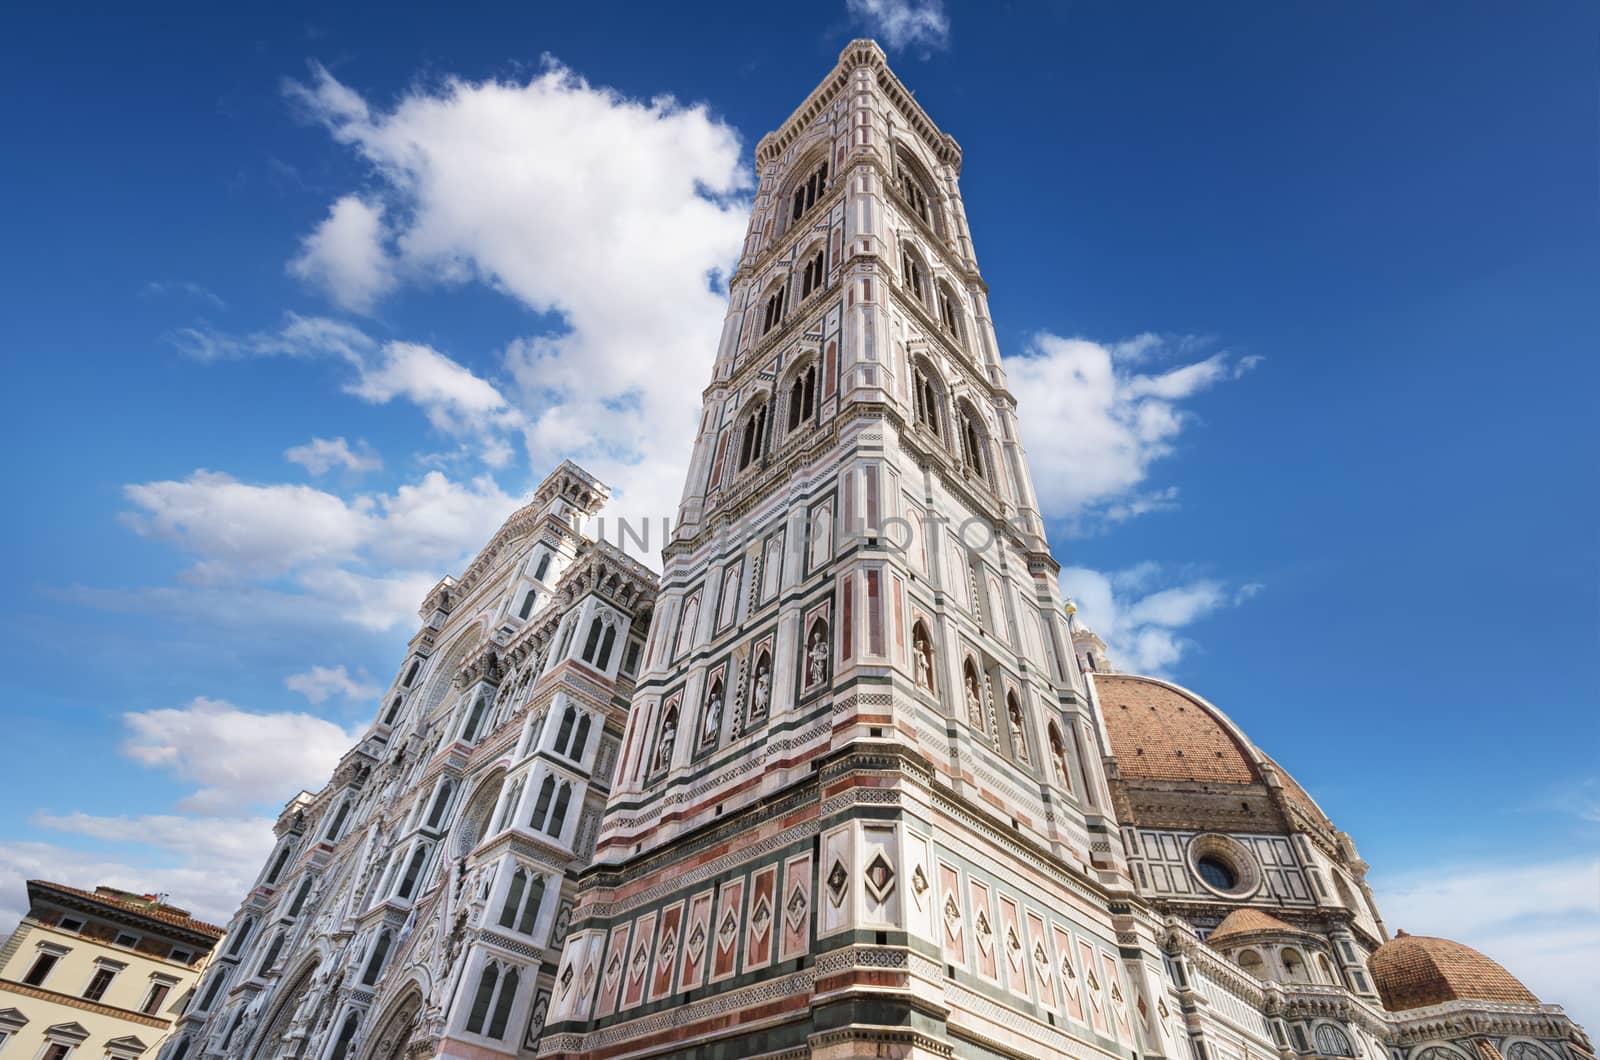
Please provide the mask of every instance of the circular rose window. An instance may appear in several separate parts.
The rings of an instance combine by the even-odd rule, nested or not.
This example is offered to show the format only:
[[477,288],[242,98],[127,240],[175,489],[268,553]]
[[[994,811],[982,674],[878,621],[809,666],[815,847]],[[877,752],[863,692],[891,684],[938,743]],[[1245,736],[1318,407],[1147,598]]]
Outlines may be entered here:
[[1207,833],[1195,837],[1189,845],[1188,858],[1192,872],[1204,888],[1217,896],[1229,898],[1243,898],[1253,894],[1260,886],[1262,875],[1256,860],[1245,846],[1230,837],[1214,833]]

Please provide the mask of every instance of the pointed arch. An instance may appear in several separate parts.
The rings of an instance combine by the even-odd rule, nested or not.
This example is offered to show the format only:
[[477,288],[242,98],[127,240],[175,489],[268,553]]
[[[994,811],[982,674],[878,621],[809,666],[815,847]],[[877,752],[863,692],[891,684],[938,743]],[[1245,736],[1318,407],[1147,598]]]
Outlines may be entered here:
[[565,753],[577,718],[577,712],[575,707],[569,704],[563,711],[554,743],[554,750],[558,753]]
[[769,405],[764,394],[750,403],[743,417],[739,450],[738,470],[742,471],[753,463],[760,461],[765,452]]
[[934,184],[925,166],[904,143],[897,143],[894,152],[894,178],[892,187],[902,204],[922,223],[942,234],[942,219],[938,210]]
[[913,423],[927,429],[942,440],[943,436],[942,427],[947,391],[943,378],[927,357],[917,355],[912,358]]
[[781,213],[780,233],[787,231],[808,214],[826,194],[829,187],[829,147],[825,139],[817,147],[801,157],[794,166],[777,199]]
[[454,854],[458,857],[464,857],[474,849],[485,835],[505,784],[506,772],[502,767],[491,770],[472,790],[464,802],[451,836]]
[[500,974],[499,964],[494,961],[489,961],[484,966],[480,974],[466,1024],[466,1030],[471,1033],[482,1033],[489,1016]]
[[964,469],[968,477],[993,485],[993,468],[990,454],[989,435],[981,415],[969,401],[962,400],[958,407],[961,449]]
[[1048,723],[1048,736],[1050,744],[1051,755],[1056,777],[1061,786],[1070,792],[1073,790],[1068,762],[1068,755],[1062,734],[1056,722],[1053,720]]
[[679,709],[677,702],[673,702],[663,714],[659,728],[652,763],[652,772],[663,772],[670,767],[678,730]]
[[361,981],[363,985],[370,986],[375,984],[386,962],[388,953],[393,939],[391,929],[385,928],[379,934],[369,955]]
[[912,300],[926,308],[930,283],[928,269],[920,252],[909,241],[901,245],[901,280],[902,286]]
[[807,357],[791,370],[786,379],[784,390],[787,413],[785,424],[785,434],[793,433],[815,418],[816,411],[817,361],[816,357]]
[[937,695],[935,658],[932,640],[925,622],[919,618],[913,623],[912,634],[912,648],[915,684],[926,691]]
[[360,1060],[402,1060],[416,1026],[416,1020],[423,1006],[424,994],[420,985],[414,978],[386,1005],[373,1025],[377,1029],[364,1041],[360,1054]]
[[969,654],[963,662],[963,686],[969,723],[987,733],[988,729],[984,708],[983,683],[973,658]]
[[965,339],[964,314],[961,301],[949,283],[941,278],[936,285],[936,297],[940,326],[951,339],[959,346],[964,346]]
[[542,830],[555,789],[556,781],[554,776],[546,775],[540,787],[530,822],[531,827],[538,830]]
[[499,990],[487,1031],[487,1036],[496,1039],[504,1039],[511,1010],[516,998],[520,977],[518,970],[513,966],[507,970],[502,978]]
[[1031,756],[1028,749],[1025,721],[1019,698],[1014,690],[1008,690],[1006,698],[1007,715],[1009,724],[1009,735],[1013,760],[1023,764],[1031,764]]
[[726,700],[724,682],[720,676],[713,679],[706,696],[702,716],[698,746],[704,748],[715,744],[721,729],[722,716]]
[[591,728],[591,716],[585,711],[580,716],[569,757],[574,760],[580,760],[584,752]]
[[546,830],[550,835],[559,839],[561,835],[572,794],[573,786],[570,781],[562,781],[550,817],[550,823]]

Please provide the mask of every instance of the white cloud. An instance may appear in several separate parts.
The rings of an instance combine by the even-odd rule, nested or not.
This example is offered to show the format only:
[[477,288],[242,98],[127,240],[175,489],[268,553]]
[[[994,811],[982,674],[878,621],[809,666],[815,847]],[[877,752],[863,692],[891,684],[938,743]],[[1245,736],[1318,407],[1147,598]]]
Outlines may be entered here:
[[887,47],[896,50],[907,47],[917,47],[924,51],[945,48],[949,43],[949,20],[941,0],[846,0],[847,11],[876,37],[881,37]]
[[1170,672],[1193,644],[1181,631],[1217,610],[1244,601],[1260,590],[1260,583],[1252,583],[1230,593],[1224,582],[1210,578],[1187,577],[1150,562],[1108,573],[1077,567],[1063,568],[1059,580],[1063,593],[1075,601],[1081,619],[1105,641],[1117,668],[1126,672],[1158,675]]
[[1446,865],[1389,876],[1375,874],[1373,883],[1388,930],[1449,938],[1470,945],[1501,963],[1544,1001],[1566,1005],[1574,1018],[1592,1027],[1600,1022],[1600,971],[1592,957],[1600,945],[1600,862],[1592,857],[1490,864]]
[[[382,184],[368,201],[383,204],[398,275],[440,283],[484,282],[540,313],[554,313],[566,330],[512,342],[502,356],[515,386],[504,395],[522,417],[524,441],[535,469],[572,456],[614,487],[618,509],[657,516],[675,511],[699,406],[726,306],[712,279],[732,267],[743,237],[748,203],[737,197],[751,179],[736,132],[699,106],[684,106],[665,96],[642,102],[593,85],[549,59],[541,74],[525,82],[459,80],[413,89],[389,110],[378,110],[318,66],[306,84],[290,84],[288,93],[373,168]],[[437,426],[509,421],[483,388],[468,385],[424,356],[391,349],[392,362],[369,370],[356,389],[368,397],[403,393],[428,409]],[[486,444],[484,457],[506,456]]]
[[186,295],[206,302],[216,309],[222,310],[227,308],[227,303],[213,291],[194,281],[151,281],[145,285],[142,293],[148,297],[172,295]]
[[366,201],[356,195],[346,195],[337,200],[319,226],[303,240],[301,252],[287,265],[291,275],[324,288],[340,306],[356,312],[368,312],[379,299],[395,286],[394,265],[384,245],[383,204]]
[[1180,403],[1259,364],[1260,357],[1237,359],[1221,352],[1161,371],[1138,371],[1135,367],[1175,357],[1194,357],[1208,342],[1190,335],[1169,338],[1146,333],[1109,345],[1045,333],[1036,336],[1024,356],[1005,358],[1005,368],[1012,391],[1020,396],[1020,427],[1044,513],[1077,532],[1101,522],[1114,522],[1177,506],[1177,487],[1145,488],[1151,464],[1172,453],[1177,439],[1194,418]]
[[359,473],[381,470],[383,464],[381,458],[363,442],[358,443],[359,450],[354,450],[342,436],[332,439],[314,438],[308,443],[287,449],[283,455],[288,461],[299,464],[315,475],[322,475],[336,467],[341,467],[348,471]]
[[498,427],[514,427],[520,421],[498,389],[460,364],[426,345],[404,342],[388,342],[377,359],[362,366],[359,378],[345,389],[371,403],[384,404],[398,397],[406,398],[425,411],[432,426],[446,434],[488,434]]
[[365,356],[376,344],[369,336],[354,326],[323,317],[309,317],[289,312],[282,327],[275,331],[261,331],[243,335],[234,335],[205,326],[179,328],[167,337],[181,353],[203,362],[266,356],[285,356],[297,358],[332,356],[353,364],[360,364]]
[[180,810],[203,814],[233,811],[255,806],[279,807],[302,788],[315,790],[325,783],[334,765],[360,734],[309,714],[286,712],[266,714],[248,712],[224,701],[199,696],[186,706],[124,714],[130,736],[121,748],[126,755],[146,767],[160,769],[200,786],[177,804]]
[[345,666],[327,667],[313,665],[308,671],[288,676],[284,682],[286,687],[305,696],[310,703],[318,705],[335,696],[351,700],[368,699],[377,695],[380,689],[369,680],[362,681],[352,677]]

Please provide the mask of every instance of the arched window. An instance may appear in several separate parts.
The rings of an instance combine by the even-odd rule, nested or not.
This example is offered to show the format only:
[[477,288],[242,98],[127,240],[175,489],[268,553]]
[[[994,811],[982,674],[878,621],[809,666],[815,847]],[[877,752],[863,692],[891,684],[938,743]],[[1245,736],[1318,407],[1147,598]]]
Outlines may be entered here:
[[535,580],[544,581],[550,565],[551,557],[549,553],[545,553],[541,557],[535,571],[534,576]]
[[913,369],[913,396],[915,421],[926,426],[937,434],[939,430],[939,410],[940,404],[939,391],[927,369],[919,364]]
[[941,327],[953,338],[959,342],[961,338],[959,304],[950,288],[945,283],[940,283],[938,291],[938,304]]
[[963,416],[962,434],[963,456],[969,476],[980,479],[987,479],[984,434],[976,414],[968,409]]
[[571,749],[568,756],[575,760],[581,759],[585,749],[591,726],[591,718],[589,714],[585,713],[580,716]]
[[281,850],[273,864],[265,880],[265,884],[274,884],[282,874],[292,853],[292,847],[286,844]]
[[692,646],[697,632],[700,604],[700,598],[697,594],[690,598],[684,609],[681,619],[674,655],[681,655]]
[[295,917],[300,914],[309,895],[313,882],[312,877],[308,876],[301,883],[287,912],[287,917]]
[[1317,967],[1324,983],[1335,985],[1341,985],[1341,980],[1326,954],[1317,953],[1316,958]]
[[1058,782],[1070,792],[1072,789],[1066,749],[1061,733],[1055,722],[1050,721],[1048,728],[1052,759]]
[[536,603],[537,595],[537,590],[529,589],[526,593],[519,611],[519,617],[526,620],[531,614]]
[[383,968],[392,940],[391,932],[385,928],[379,935],[369,957],[361,980],[364,985],[370,986],[376,983],[377,979]]
[[473,1033],[482,1033],[487,1020],[499,979],[499,965],[494,962],[488,962],[482,970],[466,1026],[467,1031]]
[[188,1052],[190,1045],[190,1039],[186,1037],[180,1041],[177,1047],[171,1055],[170,1060],[184,1060]]
[[332,818],[325,834],[325,839],[330,842],[336,842],[339,838],[348,814],[350,804],[347,799],[340,806]]
[[934,661],[934,655],[931,638],[924,623],[919,620],[913,625],[912,640],[916,685],[930,692],[936,692]]
[[255,925],[255,918],[247,918],[232,939],[228,951],[229,956],[236,956],[241,952],[244,945]]
[[487,1036],[496,1039],[503,1039],[506,1031],[511,1009],[515,999],[519,981],[519,974],[515,967],[507,970],[501,981],[499,992],[488,1027]]
[[767,406],[765,402],[761,402],[747,415],[741,444],[738,468],[742,470],[761,457],[764,451],[767,417]]
[[332,1051],[329,1055],[329,1060],[344,1060],[348,1052],[358,1024],[359,1014],[354,1011],[347,1015]]
[[421,660],[414,660],[408,670],[402,683],[403,687],[409,688],[413,683],[419,671]]
[[268,974],[278,958],[285,940],[286,932],[280,931],[275,937],[267,949],[257,968],[257,976],[264,976]]
[[403,702],[403,697],[396,695],[384,717],[383,722],[384,725],[392,725],[397,718]]
[[1356,1055],[1349,1037],[1341,1028],[1331,1023],[1322,1023],[1315,1027],[1313,1035],[1317,1052],[1323,1056],[1352,1057]]
[[914,214],[925,224],[932,225],[932,218],[927,191],[912,169],[902,160],[897,160],[896,173],[896,186]]
[[539,790],[534,810],[530,822],[531,827],[535,829],[542,829],[543,825],[555,788],[555,779],[551,776],[546,776]]
[[442,821],[453,791],[454,786],[451,781],[447,780],[440,785],[427,820],[428,828],[437,828]]
[[574,615],[570,620],[565,622],[558,648],[551,655],[552,661],[558,661],[566,656],[576,629],[577,619]]
[[792,432],[814,416],[815,407],[816,366],[814,362],[795,375],[789,393],[789,411],[786,431]]
[[428,846],[419,844],[414,851],[408,863],[398,891],[397,896],[402,899],[410,898],[419,878],[428,853]]
[[904,285],[916,301],[921,302],[925,301],[926,278],[924,269],[921,263],[911,251],[905,249],[902,254],[902,280]]
[[1019,700],[1014,692],[1007,691],[1007,713],[1010,729],[1009,735],[1011,744],[1012,756],[1016,761],[1025,764],[1032,763],[1027,744],[1024,720]]
[[802,285],[802,300],[823,286],[824,276],[824,252],[820,247],[804,266]]
[[605,625],[605,631],[602,636],[599,652],[595,664],[598,669],[605,670],[608,666],[610,657],[615,643],[616,633],[616,627],[615,622]]
[[533,934],[536,920],[542,904],[546,888],[546,882],[544,876],[535,876],[522,906],[516,929],[523,934]]
[[1260,979],[1266,980],[1267,976],[1263,960],[1259,954],[1252,950],[1245,950],[1238,954],[1236,960],[1241,969]]
[[602,627],[599,617],[592,618],[582,653],[582,660],[589,663],[594,660],[602,631]]
[[520,800],[521,794],[525,787],[525,777],[519,777],[505,786],[504,801],[494,832],[503,831],[510,823]]
[[790,223],[797,221],[808,212],[825,193],[827,188],[828,164],[825,158],[817,167],[809,172],[804,180],[797,184],[791,196]]
[[461,737],[463,741],[471,742],[476,738],[478,728],[486,708],[486,701],[484,697],[480,696],[475,700],[463,726]]
[[787,278],[767,298],[763,310],[763,321],[761,331],[763,337],[784,319]]
[[500,926],[511,927],[515,924],[520,913],[527,885],[527,871],[519,866],[512,876],[499,919]]
[[573,727],[576,723],[577,713],[574,707],[569,705],[565,709],[562,715],[554,745],[557,753],[565,753],[568,745]]
[[1305,982],[1309,981],[1304,960],[1300,953],[1292,948],[1285,948],[1279,952],[1289,982]]
[[572,785],[568,782],[563,782],[556,797],[547,832],[554,837],[560,838],[572,792]]

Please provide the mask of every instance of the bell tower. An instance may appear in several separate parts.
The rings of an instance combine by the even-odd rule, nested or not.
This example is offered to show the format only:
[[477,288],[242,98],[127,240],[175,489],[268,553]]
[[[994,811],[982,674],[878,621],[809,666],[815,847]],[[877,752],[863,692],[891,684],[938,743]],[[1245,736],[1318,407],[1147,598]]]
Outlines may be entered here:
[[921,108],[872,41],[855,41],[794,113],[756,146],[757,194],[712,372],[614,783],[562,956],[541,1056],[641,1050],[670,1039],[737,1055],[873,1055],[888,1040],[916,1055],[944,1055],[955,1038],[1035,1055],[1164,1053],[1162,1041],[1135,1029],[1161,962],[1152,940],[1113,908],[1133,893],[1112,814],[1098,731],[1020,438],[960,192],[961,149]]

